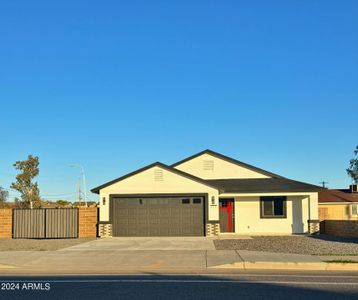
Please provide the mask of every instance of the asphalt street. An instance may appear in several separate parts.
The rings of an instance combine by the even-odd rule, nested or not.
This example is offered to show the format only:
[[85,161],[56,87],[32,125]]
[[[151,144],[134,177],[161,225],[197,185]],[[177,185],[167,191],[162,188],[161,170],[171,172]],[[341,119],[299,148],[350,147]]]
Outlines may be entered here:
[[220,274],[158,274],[82,276],[0,276],[0,299],[130,299],[257,299],[326,299],[358,299],[358,273],[317,272],[248,272]]

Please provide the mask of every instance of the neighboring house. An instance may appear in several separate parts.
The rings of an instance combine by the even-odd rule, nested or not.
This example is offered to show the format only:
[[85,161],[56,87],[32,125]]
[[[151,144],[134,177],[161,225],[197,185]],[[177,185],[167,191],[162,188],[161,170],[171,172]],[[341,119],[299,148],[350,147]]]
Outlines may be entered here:
[[327,190],[323,190],[319,192],[319,221],[328,220],[358,220],[358,192],[348,192],[351,190],[343,190],[346,192],[342,192],[342,190],[334,190],[331,189]]
[[263,170],[210,150],[206,150],[169,166],[157,162],[111,181],[93,189],[92,192],[99,194],[100,210],[100,236],[210,236],[220,234],[265,235],[280,235],[309,233],[315,233],[319,231],[318,213],[318,192],[321,188],[317,186],[288,179],[273,173]]

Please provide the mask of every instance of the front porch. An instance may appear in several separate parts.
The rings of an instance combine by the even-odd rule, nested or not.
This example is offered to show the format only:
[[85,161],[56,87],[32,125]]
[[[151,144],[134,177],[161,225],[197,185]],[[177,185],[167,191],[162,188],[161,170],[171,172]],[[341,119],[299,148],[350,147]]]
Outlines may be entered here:
[[233,235],[282,235],[305,234],[315,234],[319,232],[317,193],[262,193],[260,194],[220,194],[219,199],[218,211],[219,220],[216,231],[220,236]]

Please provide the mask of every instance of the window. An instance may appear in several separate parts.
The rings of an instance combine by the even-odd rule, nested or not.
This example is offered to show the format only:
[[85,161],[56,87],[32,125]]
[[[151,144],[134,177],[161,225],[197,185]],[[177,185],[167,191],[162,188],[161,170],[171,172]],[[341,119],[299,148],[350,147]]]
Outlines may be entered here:
[[358,204],[352,204],[352,215],[357,216],[358,214]]
[[189,198],[186,198],[182,199],[182,204],[190,204],[190,199]]
[[201,204],[201,198],[193,198],[193,204]]
[[286,218],[286,197],[278,196],[275,196],[271,197],[261,197],[260,200],[260,212],[261,218]]

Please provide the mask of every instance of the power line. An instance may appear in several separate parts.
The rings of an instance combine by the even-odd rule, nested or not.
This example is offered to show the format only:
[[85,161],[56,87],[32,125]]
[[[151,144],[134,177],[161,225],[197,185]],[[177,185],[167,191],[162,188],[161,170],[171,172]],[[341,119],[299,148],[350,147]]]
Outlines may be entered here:
[[[41,193],[39,194],[43,197],[48,197],[65,196],[77,194],[77,192],[71,192],[69,193],[52,194],[41,194]],[[10,193],[9,194],[18,196],[19,195],[15,193],[19,193],[18,192],[12,189],[2,188],[6,191]]]
[[76,192],[73,192],[69,193],[55,194],[41,194],[41,196],[49,197],[56,196],[61,196],[72,195],[77,194]]

